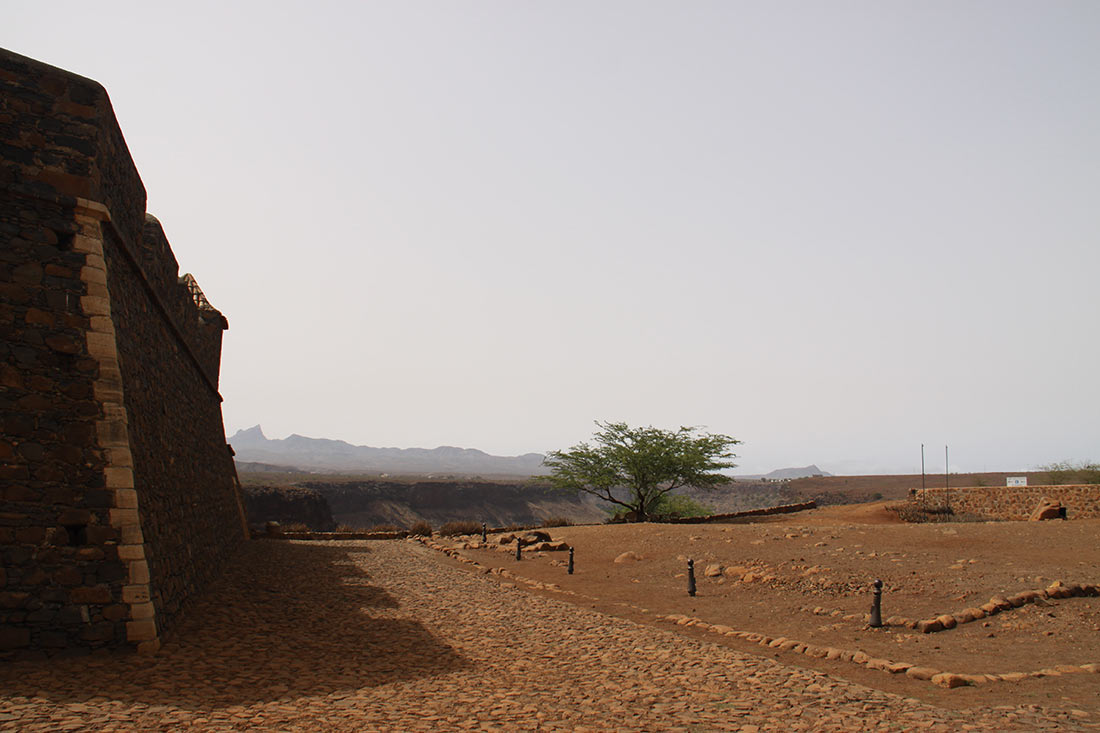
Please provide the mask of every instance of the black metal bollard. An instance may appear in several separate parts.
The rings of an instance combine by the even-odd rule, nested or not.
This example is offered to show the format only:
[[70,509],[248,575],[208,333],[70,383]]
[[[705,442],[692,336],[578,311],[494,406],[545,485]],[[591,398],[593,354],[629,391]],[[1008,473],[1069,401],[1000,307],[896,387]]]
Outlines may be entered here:
[[693,597],[696,596],[696,582],[694,570],[694,559],[688,559],[688,594]]
[[522,556],[522,546],[517,537],[516,542],[515,560],[520,561]]
[[486,523],[482,521],[481,528],[481,542],[483,543],[487,542],[487,530]]
[[571,575],[574,574],[574,548],[570,546],[569,550],[568,563],[567,573]]
[[869,626],[873,628],[878,628],[882,627],[881,608],[881,600],[883,583],[880,579],[876,579],[873,584],[874,593]]

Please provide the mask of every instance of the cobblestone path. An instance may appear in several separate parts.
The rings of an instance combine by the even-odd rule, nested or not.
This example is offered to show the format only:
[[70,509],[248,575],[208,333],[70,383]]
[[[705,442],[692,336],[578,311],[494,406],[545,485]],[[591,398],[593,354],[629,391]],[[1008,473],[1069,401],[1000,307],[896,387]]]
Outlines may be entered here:
[[484,730],[639,731],[1073,730],[1087,729],[1067,714],[1018,707],[955,712],[617,618],[518,590],[493,578],[452,567],[430,550],[411,542],[351,542],[305,543],[253,541],[236,557],[231,570],[191,608],[155,657],[111,656],[4,664],[0,670],[0,730],[113,730],[246,729],[379,731]]

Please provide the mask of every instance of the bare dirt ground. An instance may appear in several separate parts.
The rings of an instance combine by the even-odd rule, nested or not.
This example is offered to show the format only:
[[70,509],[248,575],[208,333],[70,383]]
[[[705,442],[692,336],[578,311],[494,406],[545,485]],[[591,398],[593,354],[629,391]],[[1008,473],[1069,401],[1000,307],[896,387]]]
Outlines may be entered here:
[[[938,610],[966,591],[985,596],[1006,586],[1029,588],[1052,576],[1081,580],[1096,568],[1098,522],[925,526],[854,523],[885,519],[874,507],[839,516],[840,507],[751,526],[631,525],[563,528],[554,532],[576,545],[577,573],[566,576],[560,552],[518,560],[495,550],[463,550],[465,564],[413,541],[251,541],[235,556],[221,579],[192,601],[156,656],[111,655],[0,664],[0,731],[163,731],[189,730],[370,731],[863,731],[1079,731],[1100,729],[1100,674],[1076,674],[945,690],[928,682],[745,643],[709,631],[656,620],[658,611],[727,620],[730,625],[887,650],[893,659],[922,654],[945,663],[972,659],[975,668],[1029,669],[1052,662],[1097,658],[1095,598],[1053,600],[1040,616],[1021,609],[994,617],[994,624],[921,637],[898,629],[873,631],[798,609],[816,604],[866,610],[866,580],[877,575],[888,583],[887,613],[908,607]],[[684,593],[684,560],[688,555],[705,564],[738,562],[761,571],[764,580],[700,579],[696,599]],[[468,562],[473,557],[523,576],[541,576],[576,595],[536,590]],[[627,549],[643,558],[627,564],[613,561]]]
[[[566,575],[564,553],[529,553],[518,563],[509,552],[481,548],[462,552],[483,565],[500,568],[574,593],[573,602],[795,665],[815,668],[881,689],[952,707],[1025,703],[1084,710],[1100,721],[1100,674],[1063,674],[1012,682],[1005,681],[946,690],[932,684],[838,660],[818,659],[659,620],[658,615],[685,615],[713,624],[826,647],[860,650],[872,656],[963,674],[1026,672],[1100,662],[1100,597],[1046,599],[937,633],[924,634],[897,624],[874,630],[866,626],[874,578],[884,581],[883,618],[901,616],[916,620],[960,611],[988,602],[992,596],[1045,588],[1058,579],[1066,583],[1097,583],[1100,578],[1100,521],[903,524],[882,503],[836,506],[745,525],[622,525],[563,527],[549,530],[554,538],[575,546],[576,573]],[[687,559],[694,559],[699,593],[693,599],[687,593]],[[721,566],[721,576],[705,577],[707,566]],[[614,561],[628,551],[642,559]]]

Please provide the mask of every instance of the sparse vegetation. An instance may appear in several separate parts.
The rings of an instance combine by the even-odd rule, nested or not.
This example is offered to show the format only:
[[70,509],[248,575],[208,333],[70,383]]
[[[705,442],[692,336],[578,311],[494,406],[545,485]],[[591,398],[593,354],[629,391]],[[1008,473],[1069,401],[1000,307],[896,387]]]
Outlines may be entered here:
[[550,517],[545,519],[540,523],[540,527],[547,528],[565,526],[570,526],[574,523],[569,518],[559,516],[555,517]]
[[482,527],[481,522],[471,521],[452,521],[444,524],[438,529],[438,534],[442,536],[452,536],[480,534]]
[[423,521],[416,521],[410,528],[409,533],[414,536],[431,537],[433,533],[430,523]]
[[376,532],[398,532],[402,530],[395,525],[391,524],[379,524],[372,527],[369,531]]
[[284,522],[280,524],[280,529],[284,532],[309,532],[311,531],[308,525],[302,522]]
[[[551,469],[550,483],[560,489],[585,492],[624,508],[624,515],[635,521],[645,521],[659,513],[662,498],[679,487],[710,489],[728,483],[729,477],[717,472],[736,466],[730,459],[736,457],[729,449],[741,442],[729,436],[703,433],[696,435],[697,428],[681,427],[676,430],[665,430],[652,427],[633,428],[624,423],[596,423],[599,428],[594,436],[594,445],[581,443],[566,451],[551,451],[543,464]],[[615,490],[629,489],[629,497],[624,499]]]
[[1045,483],[1053,485],[1089,484],[1100,484],[1100,463],[1080,461],[1076,463],[1069,461],[1063,461],[1040,466],[1038,470],[1045,471],[1047,475]]

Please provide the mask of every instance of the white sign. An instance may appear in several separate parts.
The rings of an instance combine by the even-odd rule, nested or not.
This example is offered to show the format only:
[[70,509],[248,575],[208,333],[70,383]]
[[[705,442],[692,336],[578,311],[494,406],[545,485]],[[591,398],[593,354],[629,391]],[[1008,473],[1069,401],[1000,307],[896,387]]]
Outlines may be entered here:
[[1027,486],[1027,476],[1020,476],[1018,477],[1007,477],[1006,479],[1008,487],[1020,487]]

